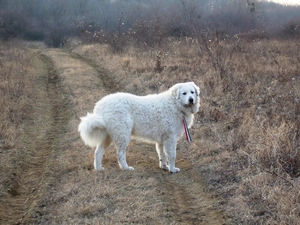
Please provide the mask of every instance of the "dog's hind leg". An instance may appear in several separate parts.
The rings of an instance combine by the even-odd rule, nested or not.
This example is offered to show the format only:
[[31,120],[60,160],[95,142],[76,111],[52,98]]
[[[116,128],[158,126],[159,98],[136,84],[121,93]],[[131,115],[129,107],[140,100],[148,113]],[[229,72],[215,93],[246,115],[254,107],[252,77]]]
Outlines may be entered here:
[[125,136],[121,137],[118,138],[118,141],[116,141],[117,153],[118,161],[119,165],[122,170],[126,170],[133,171],[134,169],[133,167],[129,166],[128,165],[126,159],[126,151],[130,141],[130,133],[129,136]]
[[111,139],[107,136],[101,144],[97,146],[97,147],[95,151],[94,158],[94,166],[95,170],[102,171],[100,170],[104,170],[104,168],[102,166],[102,161],[105,150],[110,144],[111,143]]
[[156,143],[156,149],[159,159],[159,167],[164,170],[168,170],[170,168],[168,168],[165,154],[163,150],[163,146],[162,143]]

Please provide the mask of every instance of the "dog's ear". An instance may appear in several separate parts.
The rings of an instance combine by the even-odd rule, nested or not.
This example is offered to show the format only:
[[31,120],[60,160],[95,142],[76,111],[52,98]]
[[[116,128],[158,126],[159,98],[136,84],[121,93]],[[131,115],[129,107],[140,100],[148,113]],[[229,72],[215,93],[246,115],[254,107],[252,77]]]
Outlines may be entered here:
[[171,93],[172,91],[172,96],[174,96],[174,98],[179,99],[180,97],[180,88],[181,84],[179,83],[174,85],[170,88]]
[[193,82],[190,83],[193,85],[197,96],[200,94],[200,88]]

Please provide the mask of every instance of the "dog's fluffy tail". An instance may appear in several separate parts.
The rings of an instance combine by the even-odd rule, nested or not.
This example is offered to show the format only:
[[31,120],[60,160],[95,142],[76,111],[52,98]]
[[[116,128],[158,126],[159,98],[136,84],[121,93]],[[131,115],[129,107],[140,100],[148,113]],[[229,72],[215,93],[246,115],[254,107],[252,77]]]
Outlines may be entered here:
[[79,124],[78,131],[85,144],[91,147],[96,147],[96,146],[101,144],[106,137],[105,126],[105,122],[104,122],[102,117],[95,114],[88,113],[86,117],[81,117],[81,123]]

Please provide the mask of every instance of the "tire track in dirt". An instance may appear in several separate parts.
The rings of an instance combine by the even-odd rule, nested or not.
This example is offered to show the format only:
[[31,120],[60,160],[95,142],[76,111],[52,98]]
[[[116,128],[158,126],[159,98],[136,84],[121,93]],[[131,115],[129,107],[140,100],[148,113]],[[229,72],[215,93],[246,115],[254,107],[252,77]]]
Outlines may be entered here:
[[[202,179],[201,174],[198,173],[192,162],[183,156],[187,153],[182,153],[179,148],[176,165],[182,170],[179,173],[171,174],[158,168],[157,161],[157,156],[153,145],[147,144],[137,144],[138,148],[131,145],[130,152],[134,151],[134,158],[138,157],[139,148],[143,148],[145,149],[149,158],[137,159],[143,161],[143,165],[138,164],[140,168],[136,170],[141,170],[145,167],[147,168],[146,173],[158,180],[159,185],[159,189],[158,193],[166,204],[168,213],[174,222],[174,224],[181,224],[186,225],[190,224],[205,225],[219,225],[228,224],[229,219],[221,208],[221,201],[215,193],[209,191],[208,187]],[[157,168],[152,167],[157,165]]]
[[18,141],[19,149],[17,158],[12,179],[13,183],[11,186],[10,194],[2,203],[0,213],[1,223],[6,224],[28,224],[36,218],[42,215],[38,208],[43,207],[40,202],[41,198],[44,196],[55,177],[51,168],[55,166],[55,157],[59,154],[63,145],[61,137],[65,130],[64,125],[68,119],[68,114],[69,108],[67,100],[64,96],[60,83],[60,79],[52,61],[44,55],[33,51],[32,54],[32,64],[36,69],[38,74],[35,80],[32,80],[33,87],[36,93],[36,99],[32,100],[32,112],[31,119],[25,123],[25,131],[23,136]]
[[173,174],[169,176],[164,176],[164,184],[167,190],[167,199],[169,199],[170,209],[172,211],[177,222],[181,224],[199,224],[220,225],[225,224],[226,218],[223,214],[222,211],[217,208],[218,202],[217,198],[210,193],[205,191],[205,187],[199,176],[192,169],[189,171],[185,170],[180,174]]
[[112,93],[118,91],[119,88],[118,87],[115,83],[113,79],[109,76],[109,72],[106,70],[101,66],[92,60],[82,56],[80,54],[72,52],[69,52],[69,55],[74,59],[79,60],[84,63],[93,68],[97,73],[98,77],[101,81],[101,83],[103,83],[102,87],[106,90],[107,93]]

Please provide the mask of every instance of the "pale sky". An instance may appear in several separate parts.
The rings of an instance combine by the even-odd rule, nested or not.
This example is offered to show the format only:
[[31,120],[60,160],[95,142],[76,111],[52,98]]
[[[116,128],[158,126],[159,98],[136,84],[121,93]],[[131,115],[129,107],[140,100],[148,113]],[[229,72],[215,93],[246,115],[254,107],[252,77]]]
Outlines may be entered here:
[[286,4],[295,5],[299,5],[300,7],[300,0],[269,0],[271,1],[286,5]]

